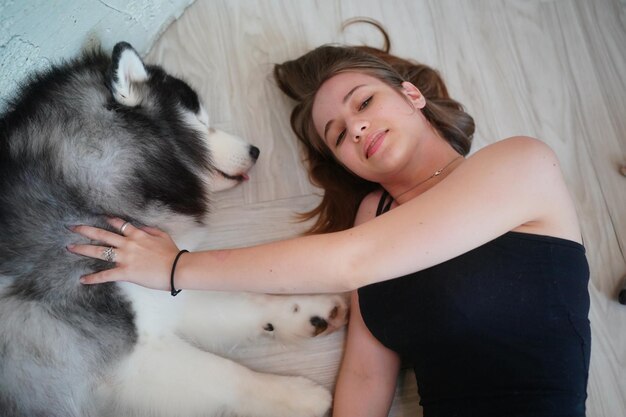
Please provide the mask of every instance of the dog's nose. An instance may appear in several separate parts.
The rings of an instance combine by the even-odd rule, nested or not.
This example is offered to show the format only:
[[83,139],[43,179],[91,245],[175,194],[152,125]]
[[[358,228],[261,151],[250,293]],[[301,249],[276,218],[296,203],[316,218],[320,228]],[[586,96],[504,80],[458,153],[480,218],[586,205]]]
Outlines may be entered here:
[[310,323],[314,326],[315,330],[315,335],[317,335],[323,332],[327,329],[328,325],[327,321],[319,316],[315,316],[310,319]]
[[251,145],[249,150],[249,154],[252,159],[256,161],[257,160],[260,153],[260,151],[258,147]]

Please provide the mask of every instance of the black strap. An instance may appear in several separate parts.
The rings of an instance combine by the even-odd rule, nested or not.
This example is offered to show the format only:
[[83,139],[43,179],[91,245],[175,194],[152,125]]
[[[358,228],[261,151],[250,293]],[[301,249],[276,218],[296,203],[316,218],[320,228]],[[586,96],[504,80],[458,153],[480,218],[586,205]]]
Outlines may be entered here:
[[176,256],[172,266],[170,279],[171,289],[171,295],[174,296],[178,295],[181,291],[180,289],[176,291],[174,284],[174,276],[177,263],[179,259],[182,254],[187,252],[189,251],[182,249],[184,250],[180,250]]
[[[383,190],[383,192],[380,200],[378,206],[376,213],[376,216],[378,216],[389,211],[390,208],[393,202],[393,198],[390,195],[386,190]],[[388,202],[386,201],[389,200]]]

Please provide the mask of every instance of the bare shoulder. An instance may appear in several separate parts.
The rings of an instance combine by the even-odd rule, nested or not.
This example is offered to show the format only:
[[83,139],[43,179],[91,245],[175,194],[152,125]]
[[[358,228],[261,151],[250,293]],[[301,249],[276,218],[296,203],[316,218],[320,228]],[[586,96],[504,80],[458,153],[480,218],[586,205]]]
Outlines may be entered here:
[[383,190],[377,190],[370,193],[364,197],[359,206],[355,220],[354,224],[355,226],[366,222],[376,217],[376,211],[381,197],[382,197]]
[[509,198],[535,196],[533,205],[536,216],[533,220],[521,224],[512,230],[521,232],[543,234],[561,237],[580,242],[580,234],[575,207],[563,176],[557,155],[550,147],[539,139],[523,136],[516,136],[499,141],[476,152],[468,161],[475,159],[474,163],[467,163],[468,167],[485,175],[495,176],[500,179],[502,189],[508,188]]
[[473,156],[477,156],[488,161],[505,161],[509,162],[518,161],[519,166],[546,163],[549,167],[558,165],[558,160],[553,150],[545,143],[539,139],[526,136],[516,136],[504,139],[487,146],[476,152]]
[[[337,244],[342,250],[341,256],[352,260],[340,274],[351,278],[349,289],[404,275],[433,266],[478,247],[510,231],[551,236],[580,242],[581,238],[575,208],[564,181],[556,155],[549,147],[539,140],[527,137],[512,137],[482,148],[457,166],[436,185],[385,214],[337,235]],[[369,213],[375,203],[366,199],[363,204],[364,213]]]
[[465,167],[461,167],[460,172],[467,170],[469,175],[474,174],[481,176],[485,183],[493,185],[493,179],[503,186],[509,186],[520,190],[525,187],[529,187],[536,192],[544,191],[551,192],[556,188],[560,188],[564,186],[560,164],[554,151],[546,144],[538,139],[525,136],[516,136],[498,141],[479,150],[467,159]]

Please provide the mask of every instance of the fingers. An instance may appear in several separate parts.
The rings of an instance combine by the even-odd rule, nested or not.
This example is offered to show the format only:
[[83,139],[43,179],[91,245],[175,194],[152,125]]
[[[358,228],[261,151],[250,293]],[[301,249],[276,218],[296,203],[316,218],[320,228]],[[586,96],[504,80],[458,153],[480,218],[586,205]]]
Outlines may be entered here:
[[79,234],[92,240],[100,241],[105,243],[110,246],[118,247],[122,245],[124,241],[124,237],[120,235],[110,231],[90,226],[82,225],[77,226],[72,226],[71,230]]
[[129,222],[125,220],[118,218],[108,217],[107,221],[114,229],[118,230],[120,235],[127,236],[132,236],[139,229],[134,226]]
[[118,268],[114,268],[116,269],[111,269],[88,275],[82,276],[79,281],[83,284],[89,285],[102,283],[109,282],[118,281],[121,279],[117,276],[116,272]]
[[154,274],[145,271],[156,270],[158,276],[162,275],[162,270],[170,268],[159,260],[164,254],[176,253],[178,249],[168,234],[156,228],[150,227],[136,227],[121,218],[107,218],[107,223],[114,228],[117,232],[84,225],[70,227],[71,230],[97,243],[68,245],[67,250],[75,254],[116,263],[114,268],[81,277],[80,282],[84,284],[95,284],[114,281],[125,281],[132,277],[137,278],[138,270],[143,280],[133,282],[153,288],[162,289],[162,283],[154,284],[149,282]]
[[[115,248],[90,245],[71,245],[67,247],[68,251],[76,254],[98,259],[108,260],[114,262],[119,262],[119,253]],[[111,269],[88,275],[83,276],[79,279],[82,284],[95,284],[120,280],[121,276],[116,273],[120,267]],[[113,260],[106,259],[106,251],[114,251]]]
[[119,218],[110,217],[106,220],[111,226],[120,231],[120,234],[127,236],[131,236],[140,230],[145,232],[151,235],[161,237],[168,236],[168,234],[157,228],[148,226],[143,226],[139,228],[136,227],[129,222]]
[[120,254],[118,249],[110,247],[89,245],[84,245],[70,245],[66,248],[72,253],[85,256],[92,258],[99,259],[111,262],[120,262]]

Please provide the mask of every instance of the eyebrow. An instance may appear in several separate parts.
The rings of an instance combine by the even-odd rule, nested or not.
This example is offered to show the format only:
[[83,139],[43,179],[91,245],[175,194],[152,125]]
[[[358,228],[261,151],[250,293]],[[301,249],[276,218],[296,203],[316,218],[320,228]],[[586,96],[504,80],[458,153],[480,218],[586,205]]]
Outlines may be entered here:
[[[356,90],[366,85],[367,84],[361,84],[352,88],[344,97],[342,101],[344,105],[350,98]],[[334,119],[331,119],[326,123],[324,131],[324,139],[326,139],[326,136],[329,129]]]

